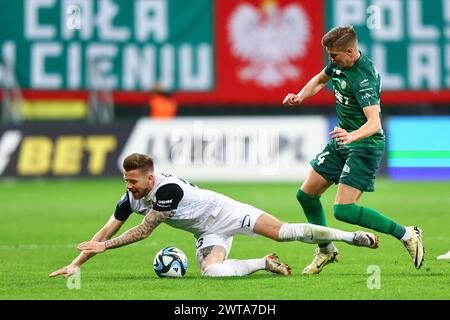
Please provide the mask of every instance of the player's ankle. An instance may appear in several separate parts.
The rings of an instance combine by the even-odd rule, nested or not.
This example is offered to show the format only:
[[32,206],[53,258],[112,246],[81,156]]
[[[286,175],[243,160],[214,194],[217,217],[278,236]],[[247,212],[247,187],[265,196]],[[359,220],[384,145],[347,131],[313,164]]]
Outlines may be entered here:
[[404,242],[409,240],[410,238],[411,240],[412,235],[411,231],[407,228],[405,228],[405,234],[402,236],[400,240]]
[[326,254],[328,254],[333,252],[337,250],[333,243],[331,241],[328,245],[321,247],[319,247],[319,252]]

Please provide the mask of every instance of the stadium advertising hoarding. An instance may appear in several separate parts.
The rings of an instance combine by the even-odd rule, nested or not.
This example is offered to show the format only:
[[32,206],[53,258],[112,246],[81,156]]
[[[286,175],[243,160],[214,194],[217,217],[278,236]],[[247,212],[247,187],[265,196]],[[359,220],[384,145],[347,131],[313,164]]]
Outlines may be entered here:
[[0,177],[41,177],[118,176],[121,172],[116,165],[116,160],[134,124],[116,124],[112,126],[92,126],[80,124],[67,125],[57,124],[39,125],[25,125],[0,129]]
[[214,85],[213,40],[213,2],[209,0],[197,0],[188,4],[182,0],[160,0],[144,1],[110,0],[97,1],[85,0],[26,0],[2,2],[0,35],[3,60],[16,71],[22,87],[40,90],[84,90],[89,85],[114,90],[132,91],[137,90],[148,90],[158,84],[168,89],[179,91],[209,91]]
[[392,116],[388,120],[388,172],[390,178],[398,180],[450,180],[450,136],[450,116]]
[[191,118],[160,121],[143,118],[135,124],[115,124],[110,126],[68,125],[24,125],[20,127],[1,128],[0,133],[0,177],[37,177],[120,176],[122,160],[126,155],[136,152],[146,153],[154,157],[156,170],[171,172],[194,181],[297,181],[306,177],[310,159],[315,155],[326,142],[328,123],[325,117],[311,116],[299,118],[291,117],[269,118],[260,117],[244,118]]
[[48,97],[84,98],[88,85],[105,87],[114,91],[115,102],[119,104],[146,103],[146,92],[157,84],[170,91],[174,91],[180,103],[280,103],[286,91],[297,90],[299,83],[304,83],[322,68],[322,53],[319,40],[323,27],[322,1],[313,2],[288,0],[274,1],[265,0],[229,1],[197,0],[189,3],[182,0],[154,0],[150,1],[108,0],[99,1],[81,0],[27,0],[6,2],[0,13],[0,51],[9,68],[14,69],[27,98],[34,99]]
[[309,167],[309,162],[320,150],[328,139],[327,134],[328,123],[326,117],[314,116],[309,116],[300,118],[292,117],[224,117],[187,118],[170,121],[142,119],[135,126],[117,162],[119,168],[124,157],[133,152],[148,153],[154,158],[156,170],[167,171],[195,181],[298,181],[305,178]]
[[450,1],[446,0],[363,0],[359,1],[345,0],[326,0],[327,30],[337,25],[353,25],[358,35],[360,48],[372,58],[381,75],[382,83],[382,103],[391,103],[450,102]]
[[[353,24],[360,38],[360,46],[375,62],[382,76],[383,88],[382,103],[395,104],[434,102],[450,102],[450,5],[448,0],[394,0],[390,1],[374,0],[302,0],[198,0],[188,3],[182,0],[154,0],[150,1],[106,0],[100,1],[78,0],[25,0],[4,2],[0,14],[0,53],[4,65],[0,73],[0,80],[7,78],[6,69],[13,69],[27,99],[50,98],[71,98],[86,99],[87,86],[113,89],[115,102],[119,104],[146,104],[146,91],[158,84],[174,93],[181,104],[280,104],[287,92],[296,92],[314,75],[323,69],[327,59],[320,42],[322,34],[335,25]],[[307,101],[312,104],[334,104],[334,98],[330,90],[323,90]]]

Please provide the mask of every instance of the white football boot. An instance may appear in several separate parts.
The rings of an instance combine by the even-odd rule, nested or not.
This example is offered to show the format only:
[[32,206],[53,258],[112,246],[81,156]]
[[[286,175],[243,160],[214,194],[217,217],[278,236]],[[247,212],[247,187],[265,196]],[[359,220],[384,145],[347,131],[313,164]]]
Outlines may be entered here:
[[328,253],[324,253],[320,252],[320,248],[316,248],[315,256],[312,262],[307,266],[305,268],[301,274],[306,275],[319,274],[326,265],[330,263],[338,262],[339,258],[339,254],[338,250],[334,247],[332,252]]
[[422,265],[424,260],[424,256],[425,252],[422,241],[422,230],[416,226],[404,227],[408,229],[411,234],[411,238],[405,241],[401,240],[401,241],[408,251],[413,261],[415,268],[419,270]]

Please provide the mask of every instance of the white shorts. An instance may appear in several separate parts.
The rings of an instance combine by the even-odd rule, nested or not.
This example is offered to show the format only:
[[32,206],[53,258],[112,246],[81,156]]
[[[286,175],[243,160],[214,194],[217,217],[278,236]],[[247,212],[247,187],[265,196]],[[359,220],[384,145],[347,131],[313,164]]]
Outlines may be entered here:
[[208,231],[198,236],[196,244],[197,256],[200,249],[216,245],[223,247],[225,249],[227,258],[232,245],[233,236],[237,234],[254,235],[253,231],[256,221],[263,212],[263,211],[247,204],[244,204],[227,197],[223,197],[221,204],[221,210],[214,219],[215,220]]

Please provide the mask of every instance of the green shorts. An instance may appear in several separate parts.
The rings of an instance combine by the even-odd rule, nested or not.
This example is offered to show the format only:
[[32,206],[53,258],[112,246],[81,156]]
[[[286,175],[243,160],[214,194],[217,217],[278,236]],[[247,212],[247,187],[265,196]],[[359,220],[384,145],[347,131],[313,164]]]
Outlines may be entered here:
[[326,146],[323,151],[316,155],[310,163],[314,170],[327,180],[336,183],[341,183],[355,188],[362,191],[369,192],[374,191],[375,174],[379,167],[384,153],[384,147],[350,146],[339,146],[333,138]]

